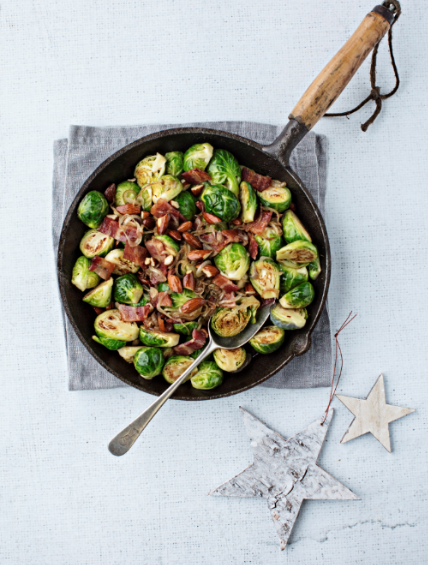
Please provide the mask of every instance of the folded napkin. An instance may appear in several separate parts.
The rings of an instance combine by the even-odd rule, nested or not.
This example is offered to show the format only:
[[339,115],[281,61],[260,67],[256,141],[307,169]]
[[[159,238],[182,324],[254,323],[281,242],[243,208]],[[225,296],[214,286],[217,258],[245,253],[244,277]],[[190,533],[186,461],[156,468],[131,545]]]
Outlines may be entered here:
[[[63,220],[75,196],[84,182],[95,169],[112,154],[126,145],[144,136],[173,127],[186,127],[183,125],[153,125],[149,126],[114,127],[95,127],[71,126],[69,138],[56,141],[54,145],[53,206],[52,222],[54,251],[56,258]],[[296,358],[276,375],[261,385],[276,388],[308,388],[326,386],[330,385],[331,371],[331,338],[328,311],[326,306],[312,335],[312,347],[305,355]],[[63,311],[69,378],[69,390],[84,390],[110,388],[128,386],[101,367],[83,346]],[[326,188],[326,138],[310,132],[292,153],[291,164],[313,196],[323,214]],[[229,131],[262,144],[270,144],[278,135],[284,126],[276,126],[247,122],[215,122],[217,123],[193,124],[188,125]]]

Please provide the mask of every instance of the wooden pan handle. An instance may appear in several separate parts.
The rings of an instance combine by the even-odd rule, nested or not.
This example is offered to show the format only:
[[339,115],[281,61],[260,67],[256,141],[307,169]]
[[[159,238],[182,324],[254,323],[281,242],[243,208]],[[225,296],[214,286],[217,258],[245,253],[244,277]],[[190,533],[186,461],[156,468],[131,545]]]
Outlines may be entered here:
[[310,130],[327,111],[344,89],[368,55],[389,29],[393,19],[392,13],[383,6],[377,6],[364,19],[355,32],[311,84],[293,110],[289,117]]

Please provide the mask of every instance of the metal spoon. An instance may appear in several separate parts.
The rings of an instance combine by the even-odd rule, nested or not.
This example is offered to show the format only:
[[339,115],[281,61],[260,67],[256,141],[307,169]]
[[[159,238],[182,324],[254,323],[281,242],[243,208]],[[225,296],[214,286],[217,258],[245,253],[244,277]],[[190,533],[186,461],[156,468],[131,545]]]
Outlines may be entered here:
[[243,331],[236,336],[232,337],[220,337],[211,332],[210,322],[208,324],[209,340],[207,345],[203,351],[175,382],[168,387],[146,410],[122,431],[111,440],[108,446],[110,452],[114,455],[119,456],[123,455],[128,451],[151,420],[167,400],[186,379],[193,370],[208,356],[217,349],[235,349],[244,345],[259,331],[269,316],[272,304],[267,304],[258,309],[256,317],[256,323],[248,325]]

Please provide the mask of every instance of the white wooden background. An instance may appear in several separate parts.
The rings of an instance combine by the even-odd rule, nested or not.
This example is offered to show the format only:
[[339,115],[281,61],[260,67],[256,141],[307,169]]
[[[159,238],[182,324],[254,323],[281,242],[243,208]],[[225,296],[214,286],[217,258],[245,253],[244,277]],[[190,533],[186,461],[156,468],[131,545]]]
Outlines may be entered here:
[[[265,500],[208,498],[206,493],[251,463],[251,454],[238,410],[240,404],[287,437],[321,414],[327,402],[328,389],[290,391],[259,388],[229,399],[202,403],[169,402],[129,454],[117,460],[107,452],[107,441],[152,399],[136,389],[67,393],[65,353],[50,234],[52,141],[67,134],[68,124],[111,125],[240,119],[282,124],[306,86],[373,7],[370,1],[335,0],[298,2],[243,0],[201,2],[197,0],[73,0],[2,0],[0,14],[0,208],[1,244],[0,401],[0,563],[18,565],[151,565],[308,564],[420,564],[427,561],[427,405],[428,401],[427,292],[427,112],[428,70],[426,11],[422,2],[403,0],[403,15],[395,30],[395,51],[403,85],[365,135],[358,127],[369,115],[369,108],[350,119],[324,120],[315,128],[329,137],[327,222],[333,253],[333,274],[329,300],[333,328],[337,328],[352,308],[359,315],[341,339],[346,361],[341,393],[364,397],[380,372],[384,372],[389,402],[417,408],[417,412],[391,425],[393,453],[389,455],[373,437],[365,436],[342,446],[338,443],[353,416],[336,400],[336,414],[319,463],[363,498],[360,502],[306,502],[287,549],[281,554]],[[368,64],[358,74],[334,109],[347,109],[368,95]],[[379,84],[387,90],[393,83],[383,46]]]

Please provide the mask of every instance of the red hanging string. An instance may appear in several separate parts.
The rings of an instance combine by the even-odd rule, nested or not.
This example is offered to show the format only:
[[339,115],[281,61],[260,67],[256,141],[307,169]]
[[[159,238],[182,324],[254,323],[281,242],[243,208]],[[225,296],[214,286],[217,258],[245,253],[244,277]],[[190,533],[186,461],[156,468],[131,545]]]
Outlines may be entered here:
[[[342,353],[338,339],[340,332],[346,328],[357,315],[352,316],[352,310],[340,328],[334,336],[336,344],[335,345],[335,360],[332,379],[331,385],[330,396],[323,421],[320,423],[323,425],[327,417],[330,406],[337,389],[342,372],[343,368],[343,357]],[[338,359],[338,351],[340,355],[340,360],[341,364],[339,374],[335,385],[335,378]]]

